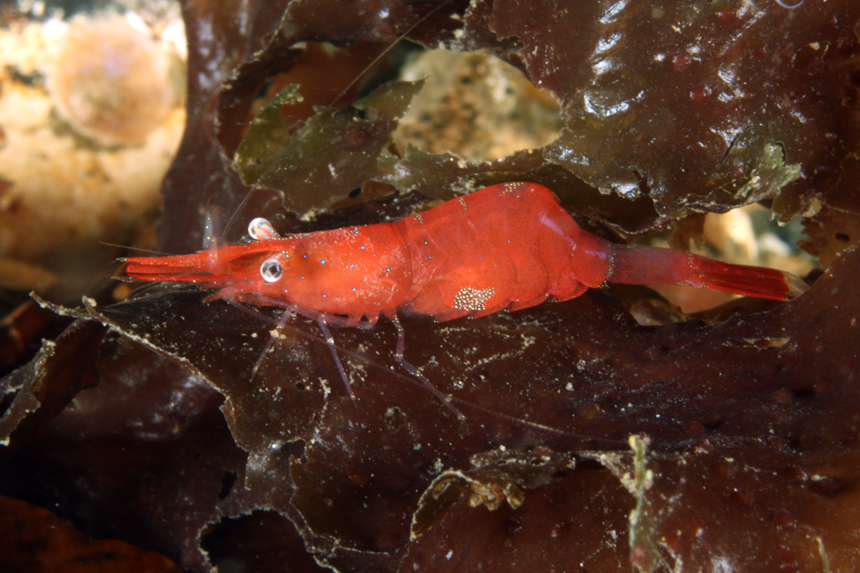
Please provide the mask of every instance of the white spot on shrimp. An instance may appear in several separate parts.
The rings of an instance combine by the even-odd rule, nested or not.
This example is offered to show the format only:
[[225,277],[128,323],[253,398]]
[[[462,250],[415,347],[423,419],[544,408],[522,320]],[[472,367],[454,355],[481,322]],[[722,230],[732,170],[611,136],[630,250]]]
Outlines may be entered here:
[[503,190],[502,194],[505,195],[516,192],[519,186],[517,183],[513,183],[509,182],[504,184]]
[[476,289],[469,287],[465,287],[456,294],[454,302],[454,308],[459,310],[480,311],[485,309],[486,302],[491,298],[494,293],[494,288],[490,287],[486,289]]

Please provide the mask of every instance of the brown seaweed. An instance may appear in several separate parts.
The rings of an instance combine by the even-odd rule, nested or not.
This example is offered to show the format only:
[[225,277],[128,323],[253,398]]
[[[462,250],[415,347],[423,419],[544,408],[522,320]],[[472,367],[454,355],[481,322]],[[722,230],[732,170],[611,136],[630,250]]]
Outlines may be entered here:
[[[51,507],[94,536],[113,536],[162,553],[191,570],[236,566],[258,571],[331,567],[346,571],[615,570],[672,570],[811,571],[856,569],[860,512],[854,502],[858,473],[860,265],[854,215],[860,211],[854,180],[860,6],[849,0],[785,7],[776,2],[675,2],[659,7],[603,1],[579,3],[574,11],[550,2],[447,2],[435,6],[387,0],[375,4],[301,0],[289,3],[186,3],[184,13],[189,36],[189,122],[182,146],[165,183],[159,244],[166,252],[196,251],[205,232],[201,206],[233,213],[249,192],[231,163],[248,164],[242,134],[261,138],[255,148],[294,153],[296,137],[328,117],[367,121],[344,80],[331,89],[314,91],[309,73],[297,93],[318,94],[317,111],[258,113],[257,95],[303,60],[305,42],[333,43],[332,60],[356,58],[371,43],[381,49],[404,33],[418,44],[470,51],[483,49],[515,65],[561,103],[565,128],[550,146],[485,162],[465,162],[450,154],[396,148],[387,140],[390,124],[370,139],[341,136],[326,141],[345,164],[332,172],[315,164],[265,180],[236,217],[283,210],[278,226],[287,233],[402,217],[425,198],[445,199],[498,181],[526,179],[552,186],[566,207],[608,235],[645,233],[687,216],[685,230],[695,235],[698,214],[768,200],[783,221],[802,214],[815,252],[828,267],[809,292],[786,304],[756,303],[713,321],[641,326],[629,310],[655,296],[644,289],[617,287],[594,290],[572,301],[444,324],[406,319],[407,357],[467,415],[462,423],[394,363],[394,325],[332,331],[357,397],[350,401],[315,322],[290,316],[278,332],[279,311],[205,301],[206,291],[163,285],[111,306],[89,303],[72,326],[32,362],[2,379],[6,394],[0,492]],[[303,196],[291,196],[291,173],[302,179]],[[399,118],[401,99],[379,113]],[[254,366],[272,336],[278,336],[255,373]],[[320,86],[333,82],[320,67]]]

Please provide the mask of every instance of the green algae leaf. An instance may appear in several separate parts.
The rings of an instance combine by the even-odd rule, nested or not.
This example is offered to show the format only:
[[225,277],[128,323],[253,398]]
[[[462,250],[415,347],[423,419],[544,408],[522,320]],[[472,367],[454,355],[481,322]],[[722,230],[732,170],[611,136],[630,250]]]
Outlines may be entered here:
[[408,108],[412,98],[422,87],[424,81],[410,82],[395,81],[383,84],[365,97],[344,109],[322,108],[293,134],[280,118],[280,107],[297,100],[297,86],[288,86],[260,110],[252,122],[237,152],[236,167],[245,185],[284,191],[286,207],[302,212],[317,208],[324,208],[341,199],[370,179],[383,179],[393,173],[398,159],[387,150],[391,142],[391,134]]
[[[722,179],[729,178],[730,182],[720,186],[717,191],[711,194],[711,199],[717,199],[716,195],[720,192],[726,192],[722,202],[739,206],[777,197],[785,186],[803,177],[801,164],[788,164],[785,160],[785,153],[782,145],[777,143],[755,141],[755,135],[747,136],[738,136],[724,159],[720,175],[714,175]],[[743,171],[744,177],[731,177],[732,170]]]
[[746,202],[753,202],[768,198],[777,192],[784,186],[802,177],[801,165],[797,164],[786,165],[784,161],[784,154],[781,146],[772,144],[766,144],[758,163],[753,169],[750,176],[734,194],[736,199]]
[[251,122],[237,152],[236,166],[245,185],[255,185],[261,175],[265,175],[279,153],[291,140],[288,130],[288,126],[284,124],[281,114],[281,110],[283,106],[301,102],[302,98],[298,92],[300,86],[293,84],[284,87],[273,99],[262,107]]

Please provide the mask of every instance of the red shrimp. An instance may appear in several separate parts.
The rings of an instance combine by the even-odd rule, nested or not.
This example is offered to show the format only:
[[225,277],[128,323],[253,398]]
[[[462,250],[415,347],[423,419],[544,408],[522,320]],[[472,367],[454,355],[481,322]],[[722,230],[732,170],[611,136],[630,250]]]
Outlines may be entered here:
[[382,316],[389,318],[399,331],[395,360],[417,377],[460,418],[464,416],[413,366],[403,359],[404,333],[397,314],[426,316],[440,322],[535,306],[550,298],[565,302],[607,282],[634,284],[682,284],[779,301],[799,295],[809,287],[797,277],[777,270],[723,263],[683,251],[613,244],[580,228],[549,189],[534,183],[518,182],[494,185],[400,221],[280,237],[264,219],[255,219],[248,228],[254,243],[212,249],[188,255],[127,259],[127,275],[140,280],[196,283],[219,289],[210,298],[283,308],[318,320],[351,397],[354,397],[326,325],[350,327],[372,325]]

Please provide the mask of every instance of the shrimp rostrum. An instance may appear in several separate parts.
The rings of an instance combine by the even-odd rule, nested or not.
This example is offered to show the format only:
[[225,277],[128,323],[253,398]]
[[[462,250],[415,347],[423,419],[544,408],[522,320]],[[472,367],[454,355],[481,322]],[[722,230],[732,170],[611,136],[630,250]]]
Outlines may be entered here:
[[580,228],[549,189],[534,183],[518,182],[495,185],[395,222],[280,237],[264,219],[256,219],[248,226],[253,243],[216,248],[188,255],[128,259],[127,275],[141,280],[197,283],[220,289],[211,297],[257,305],[280,307],[317,320],[346,383],[346,378],[327,325],[350,327],[373,324],[383,315],[393,321],[399,334],[395,359],[461,417],[459,411],[403,357],[404,333],[397,314],[426,316],[440,322],[532,307],[550,298],[565,302],[607,282],[634,284],[682,284],[760,298],[784,300],[802,293],[808,286],[796,276],[776,270],[723,263],[683,251],[613,244]]

